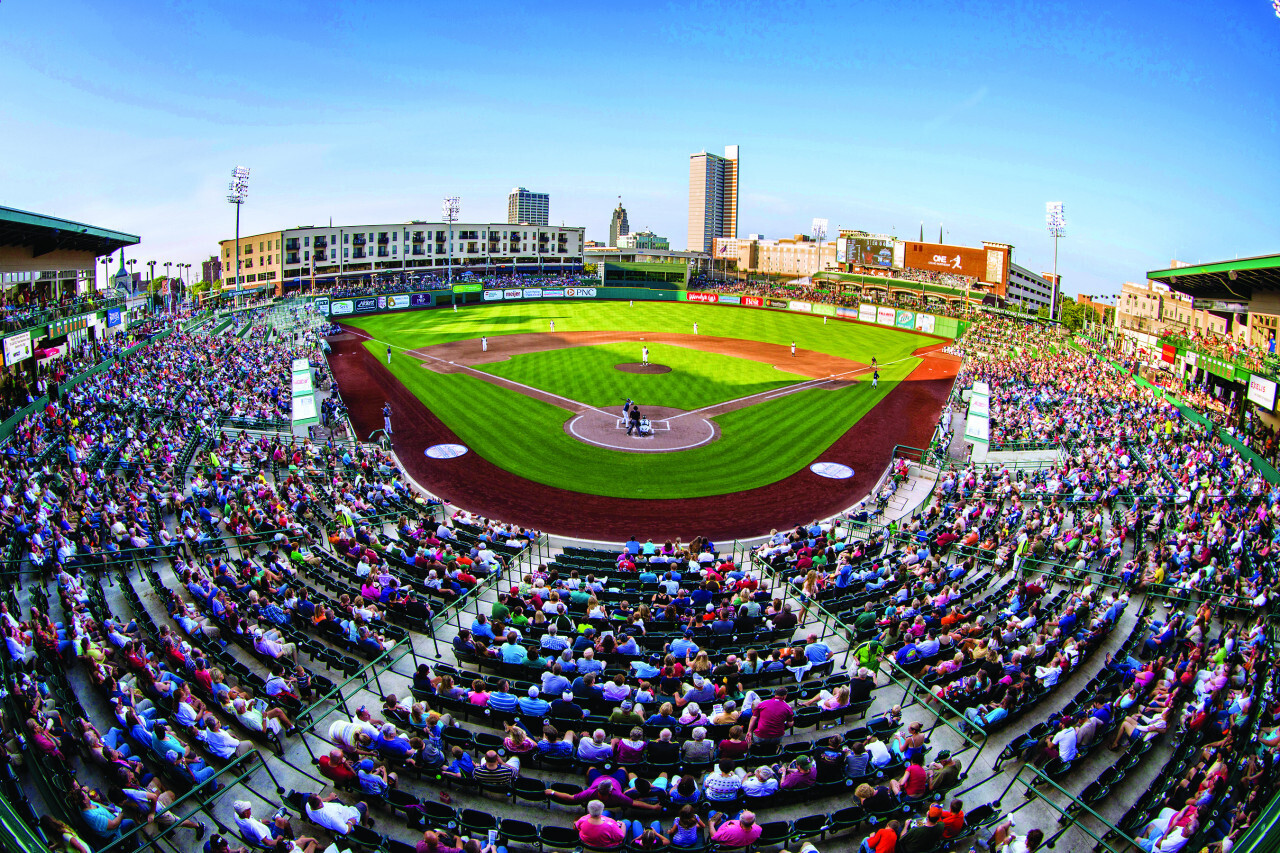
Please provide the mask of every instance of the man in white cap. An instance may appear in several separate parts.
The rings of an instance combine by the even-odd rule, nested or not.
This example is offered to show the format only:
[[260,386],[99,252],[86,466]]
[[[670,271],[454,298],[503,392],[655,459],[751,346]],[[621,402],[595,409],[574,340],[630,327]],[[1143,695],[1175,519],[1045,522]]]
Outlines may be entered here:
[[540,697],[539,687],[530,686],[527,691],[527,696],[518,698],[518,706],[521,714],[537,717],[544,717],[550,711],[550,703]]

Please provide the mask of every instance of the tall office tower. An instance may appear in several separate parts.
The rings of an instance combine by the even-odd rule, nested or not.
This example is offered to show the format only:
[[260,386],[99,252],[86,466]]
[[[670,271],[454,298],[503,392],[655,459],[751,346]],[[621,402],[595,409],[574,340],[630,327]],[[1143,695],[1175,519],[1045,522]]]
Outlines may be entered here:
[[508,208],[508,223],[547,226],[549,217],[549,195],[545,193],[538,193],[532,192],[523,187],[513,188],[509,195]]
[[688,220],[688,251],[712,252],[714,237],[737,238],[739,182],[739,146],[726,146],[724,157],[704,152],[690,155],[690,174]]
[[619,199],[619,204],[612,214],[609,229],[609,238],[608,245],[611,247],[618,247],[618,238],[626,235],[630,233],[627,212]]

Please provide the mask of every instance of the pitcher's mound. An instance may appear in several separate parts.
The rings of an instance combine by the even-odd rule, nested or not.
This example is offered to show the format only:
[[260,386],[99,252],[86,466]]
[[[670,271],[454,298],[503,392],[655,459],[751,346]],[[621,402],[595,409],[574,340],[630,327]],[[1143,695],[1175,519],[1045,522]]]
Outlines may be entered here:
[[638,374],[658,374],[669,373],[672,369],[668,366],[652,363],[648,364],[636,363],[622,363],[615,365],[615,369],[624,372]]

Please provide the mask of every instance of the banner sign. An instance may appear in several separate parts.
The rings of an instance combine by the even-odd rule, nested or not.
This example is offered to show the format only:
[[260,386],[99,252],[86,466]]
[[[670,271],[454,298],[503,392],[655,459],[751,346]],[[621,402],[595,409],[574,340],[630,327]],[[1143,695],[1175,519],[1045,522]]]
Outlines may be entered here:
[[905,243],[904,258],[904,267],[939,272],[948,272],[985,280],[988,271],[986,251],[979,249],[948,245],[909,241]]
[[387,297],[386,308],[393,310],[407,308],[411,306],[410,298],[408,294],[398,294]]
[[322,297],[315,298],[314,304],[317,310],[322,314],[328,314],[330,310],[330,298],[326,296]]
[[846,246],[848,241],[844,239],[838,239],[836,242],[836,260],[838,264],[843,264],[847,262],[847,257]]
[[718,299],[719,303],[724,304],[735,304],[733,305],[741,304],[741,296],[736,295],[719,294]]
[[372,297],[365,297],[354,300],[354,313],[364,313],[377,310],[379,299]]
[[311,368],[309,361],[304,358],[296,358],[292,361],[291,368],[291,373],[295,374],[300,373],[305,373],[310,374]]
[[935,316],[928,314],[918,313],[916,316],[916,329],[932,335],[935,329]]
[[872,304],[864,304],[859,305],[858,314],[858,319],[863,322],[872,323],[876,323],[876,306]]
[[880,306],[876,310],[876,322],[881,325],[893,326],[895,323],[896,315],[895,308]]
[[1249,380],[1247,399],[1253,402],[1269,412],[1274,409],[1277,389],[1276,382],[1254,375]]
[[543,294],[543,290],[540,288],[524,288],[522,293],[523,297],[527,299],[542,298]]
[[107,327],[113,327],[121,324],[122,320],[121,309],[117,308],[107,310]]
[[502,300],[504,295],[502,290],[483,290],[483,301],[498,301]]
[[769,299],[764,302],[769,308],[784,309],[788,308],[788,302],[784,300]]
[[686,300],[690,302],[709,303],[716,303],[718,300],[718,295],[714,293],[692,292],[686,292]]
[[523,289],[517,288],[510,288],[502,290],[503,298],[506,299],[519,299],[523,297],[524,293]]
[[457,284],[453,285],[452,290],[455,293],[465,293],[478,292],[482,291],[483,287],[482,285],[477,283],[478,284]]
[[597,288],[591,287],[571,287],[565,289],[565,296],[568,298],[595,298],[597,294]]
[[87,316],[82,315],[78,317],[58,320],[48,326],[48,335],[51,337],[58,337],[76,331],[87,328],[88,324]]
[[1164,345],[1162,347],[1161,356],[1162,360],[1170,364],[1174,364],[1176,357],[1176,347],[1172,345]]
[[305,373],[296,373],[292,375],[292,396],[295,397],[313,393],[314,390],[310,373],[309,371]]
[[835,306],[824,303],[812,303],[812,313],[827,316],[835,316],[836,314]]
[[428,293],[413,293],[409,297],[411,307],[428,307],[432,305],[432,294]]
[[384,310],[387,306],[387,297],[384,295],[379,295],[377,298],[377,306],[378,310]]
[[23,361],[31,357],[32,353],[32,345],[30,332],[26,331],[4,339],[4,364],[11,365]]
[[859,319],[859,309],[857,308],[846,306],[838,306],[836,309],[836,316],[852,319]]
[[331,303],[329,312],[331,316],[348,314],[352,313],[353,308],[353,304],[351,300],[338,300]]
[[813,306],[809,303],[795,300],[790,300],[787,304],[788,310],[799,312],[811,312]]
[[541,291],[544,298],[561,298],[565,296],[565,290],[562,288],[549,289],[551,288],[545,288]]
[[1223,313],[1248,313],[1249,309],[1248,303],[1236,301],[1228,301],[1219,299],[1195,298],[1191,302],[1193,310],[1205,310]]
[[741,304],[745,306],[754,307],[763,307],[764,303],[763,298],[755,296],[743,296],[741,299]]
[[897,310],[895,324],[898,328],[909,329],[915,328],[915,316],[914,312],[902,310]]

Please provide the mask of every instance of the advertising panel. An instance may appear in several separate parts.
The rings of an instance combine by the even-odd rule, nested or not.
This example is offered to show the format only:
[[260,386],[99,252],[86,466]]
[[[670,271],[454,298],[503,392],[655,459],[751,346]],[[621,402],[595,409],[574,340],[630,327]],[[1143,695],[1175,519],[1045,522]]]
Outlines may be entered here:
[[863,322],[872,323],[876,323],[876,306],[869,304],[860,304],[858,311],[858,319]]
[[432,305],[432,294],[428,293],[414,293],[409,296],[411,307],[428,307]]
[[736,295],[719,294],[718,299],[719,303],[724,304],[741,304],[741,296]]
[[866,236],[849,238],[848,247],[849,263],[870,267],[888,268],[893,265],[894,239],[887,237],[878,237]]
[[786,309],[788,306],[788,302],[784,300],[772,299],[765,300],[765,305],[770,308],[781,309]]
[[387,297],[384,295],[379,295],[377,298],[377,306],[378,310],[384,310],[387,306]]
[[841,238],[836,241],[836,260],[838,264],[846,263],[848,255],[847,250],[848,238]]
[[1172,345],[1164,345],[1162,347],[1161,356],[1162,360],[1170,364],[1174,364],[1176,357],[1176,347]]
[[593,287],[571,287],[565,289],[565,294],[566,298],[595,298],[597,294],[597,289]]
[[530,299],[542,298],[543,294],[543,290],[540,288],[523,288],[523,298]]
[[475,283],[473,284],[455,284],[452,289],[454,293],[463,293],[480,292],[483,288],[482,284]]
[[485,290],[483,293],[483,301],[499,301],[503,299],[503,290]]
[[396,294],[387,297],[387,308],[393,310],[406,308],[410,307],[411,303],[409,294]]
[[350,314],[353,309],[353,304],[351,300],[338,300],[331,303],[329,312],[331,316]]
[[876,322],[881,325],[893,326],[895,324],[896,312],[892,307],[878,306],[876,310]]
[[835,306],[824,303],[814,303],[812,306],[812,313],[827,316],[835,316],[836,314]]
[[373,311],[379,307],[377,298],[371,297],[365,297],[354,300],[354,313],[363,313]]
[[541,295],[545,298],[560,298],[565,296],[565,290],[562,288],[549,289],[551,288],[544,288]]
[[709,303],[716,303],[718,300],[718,295],[714,293],[694,292],[686,292],[686,299],[688,302]]
[[1250,377],[1247,398],[1269,412],[1274,409],[1277,389],[1277,383],[1255,375]]
[[523,289],[517,288],[509,288],[502,291],[504,299],[520,299],[523,295]]
[[764,302],[763,298],[755,296],[743,296],[741,299],[741,304],[750,307],[763,307]]
[[787,306],[790,311],[805,312],[809,312],[813,309],[811,303],[793,300],[789,300]]
[[911,329],[915,328],[915,313],[911,311],[899,310],[896,313],[895,325],[899,328],[906,329]]
[[932,335],[935,329],[935,316],[928,314],[918,313],[916,316],[916,329]]
[[845,306],[838,306],[836,309],[836,316],[852,319],[859,319],[859,311],[857,308]]
[[107,327],[113,327],[121,324],[121,309],[117,308],[107,310]]
[[907,268],[939,272],[948,272],[985,280],[987,273],[987,254],[984,250],[950,245],[907,241],[905,245],[903,265]]
[[312,380],[309,372],[304,373],[296,373],[292,375],[292,396],[296,397],[313,392]]
[[31,336],[29,330],[4,339],[4,364],[11,365],[23,361],[32,356]]
[[894,258],[893,267],[896,269],[901,269],[904,267],[905,255],[905,243],[900,241],[894,245]]
[[319,313],[324,314],[329,314],[330,300],[328,296],[316,298],[314,304]]
[[1006,253],[998,249],[986,248],[986,274],[983,278],[984,281],[992,283],[1006,283],[1007,277],[1005,266]]

